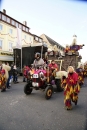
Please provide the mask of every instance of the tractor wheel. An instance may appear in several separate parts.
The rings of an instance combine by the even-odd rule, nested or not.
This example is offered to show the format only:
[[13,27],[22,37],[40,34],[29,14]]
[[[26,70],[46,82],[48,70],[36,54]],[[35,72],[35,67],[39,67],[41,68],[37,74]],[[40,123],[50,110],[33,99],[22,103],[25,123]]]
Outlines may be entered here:
[[31,94],[32,90],[30,87],[30,84],[26,84],[24,87],[24,93],[27,95]]
[[51,86],[47,86],[45,90],[45,97],[46,99],[50,99],[52,97],[53,91],[53,87]]

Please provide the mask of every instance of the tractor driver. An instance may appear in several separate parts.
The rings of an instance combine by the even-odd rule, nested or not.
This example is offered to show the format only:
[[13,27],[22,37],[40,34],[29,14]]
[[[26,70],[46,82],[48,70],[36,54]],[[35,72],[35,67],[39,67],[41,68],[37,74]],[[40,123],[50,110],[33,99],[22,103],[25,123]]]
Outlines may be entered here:
[[33,63],[33,67],[39,67],[44,65],[44,61],[41,57],[41,54],[37,52],[35,55],[35,59]]

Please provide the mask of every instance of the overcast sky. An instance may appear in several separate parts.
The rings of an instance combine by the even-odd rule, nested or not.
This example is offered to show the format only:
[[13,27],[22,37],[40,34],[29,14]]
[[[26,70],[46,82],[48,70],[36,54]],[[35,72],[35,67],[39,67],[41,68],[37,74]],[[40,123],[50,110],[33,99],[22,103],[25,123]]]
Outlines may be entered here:
[[21,22],[25,21],[26,20],[28,25],[31,29],[30,28],[30,32],[35,34],[39,36],[44,33],[59,43],[64,46],[67,44],[69,44],[69,46],[72,42],[72,38],[73,34],[76,34],[77,36],[77,44],[85,44],[85,46],[80,52],[83,58],[82,61],[83,62],[87,61],[86,55],[87,53],[87,3],[85,2],[81,2],[69,0],[3,0],[2,7],[1,5],[1,10],[6,9],[6,14]]

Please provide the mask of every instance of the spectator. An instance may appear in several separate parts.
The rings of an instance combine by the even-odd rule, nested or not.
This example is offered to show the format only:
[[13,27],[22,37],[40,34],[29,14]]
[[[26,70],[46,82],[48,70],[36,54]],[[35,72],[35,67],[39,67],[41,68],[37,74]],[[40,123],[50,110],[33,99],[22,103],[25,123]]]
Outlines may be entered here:
[[11,81],[10,80],[12,79],[13,73],[13,65],[11,65],[11,70],[9,72],[9,77],[7,81],[7,88],[9,89],[11,86]]
[[14,65],[13,70],[13,81],[14,83],[18,83],[18,72],[16,66],[17,65]]

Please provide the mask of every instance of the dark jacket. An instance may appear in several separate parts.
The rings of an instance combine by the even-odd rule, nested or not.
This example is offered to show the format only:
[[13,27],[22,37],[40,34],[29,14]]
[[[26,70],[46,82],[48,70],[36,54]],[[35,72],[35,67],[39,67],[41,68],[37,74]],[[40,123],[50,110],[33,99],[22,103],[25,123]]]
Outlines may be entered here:
[[17,69],[13,69],[13,76],[17,76],[18,74],[18,73]]

